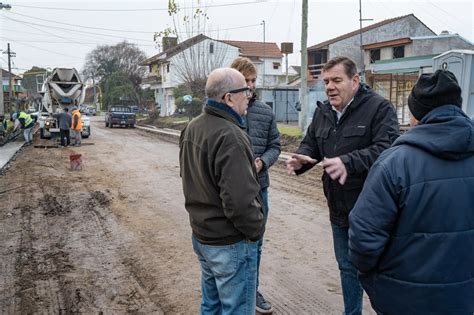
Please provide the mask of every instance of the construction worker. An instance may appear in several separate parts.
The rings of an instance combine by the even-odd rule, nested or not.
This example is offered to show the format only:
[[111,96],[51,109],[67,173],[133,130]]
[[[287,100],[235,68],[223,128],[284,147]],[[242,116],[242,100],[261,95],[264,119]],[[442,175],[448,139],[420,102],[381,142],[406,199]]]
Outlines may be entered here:
[[22,111],[18,112],[20,113],[14,112],[11,117],[11,121],[15,121],[14,126],[13,132],[19,128],[23,129],[23,133],[25,141],[25,144],[28,145],[32,144],[33,140],[33,128],[35,124],[35,120],[28,114]]
[[81,114],[79,108],[76,106],[74,106],[72,112],[71,111],[72,119],[72,123],[70,131],[70,135],[71,137],[74,141],[74,146],[80,146],[81,144],[81,137],[82,123]]
[[60,137],[60,147],[62,148],[70,145],[70,130],[72,123],[72,117],[70,113],[68,111],[70,110],[66,107],[63,107],[63,112],[54,114],[53,116],[58,120],[58,124],[60,131],[59,135]]
[[7,124],[7,120],[6,120],[4,115],[0,115],[0,136],[3,136],[6,132],[8,127]]

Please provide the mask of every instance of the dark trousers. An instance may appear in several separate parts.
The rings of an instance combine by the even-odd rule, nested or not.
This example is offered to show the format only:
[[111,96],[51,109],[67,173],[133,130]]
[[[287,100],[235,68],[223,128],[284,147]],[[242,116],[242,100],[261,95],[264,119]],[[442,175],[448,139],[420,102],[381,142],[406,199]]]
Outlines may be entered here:
[[[69,129],[60,129],[60,145],[63,146],[69,146],[70,144],[70,136]],[[65,142],[65,137],[66,139],[66,145]]]

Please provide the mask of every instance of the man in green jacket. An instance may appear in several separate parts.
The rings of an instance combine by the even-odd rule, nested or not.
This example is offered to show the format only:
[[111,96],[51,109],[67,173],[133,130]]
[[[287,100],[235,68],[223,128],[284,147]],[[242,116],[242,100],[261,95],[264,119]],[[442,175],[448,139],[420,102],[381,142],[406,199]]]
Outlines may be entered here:
[[236,69],[223,68],[215,70],[209,75],[205,89],[208,100],[201,115],[191,121],[181,134],[180,141],[180,169],[185,199],[185,207],[189,214],[193,233],[192,237],[193,247],[200,262],[202,271],[201,280],[202,292],[201,313],[230,314],[255,314],[257,259],[257,242],[264,234],[264,223],[261,194],[250,141],[244,130],[245,124],[243,119],[251,94],[243,76]]
[[33,143],[33,129],[35,125],[35,119],[28,114],[23,111],[19,111],[21,112],[14,112],[11,117],[11,120],[14,121],[14,131],[20,128],[23,129],[23,133],[26,146],[27,145],[29,145]]

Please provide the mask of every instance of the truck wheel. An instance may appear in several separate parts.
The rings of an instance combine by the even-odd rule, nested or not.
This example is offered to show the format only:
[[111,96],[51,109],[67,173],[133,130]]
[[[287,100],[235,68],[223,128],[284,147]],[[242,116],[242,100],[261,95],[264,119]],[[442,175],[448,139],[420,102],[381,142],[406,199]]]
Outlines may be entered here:
[[87,130],[87,135],[81,136],[84,138],[89,138],[90,136],[90,127],[88,127]]
[[134,128],[136,126],[134,124],[130,124],[130,128]]

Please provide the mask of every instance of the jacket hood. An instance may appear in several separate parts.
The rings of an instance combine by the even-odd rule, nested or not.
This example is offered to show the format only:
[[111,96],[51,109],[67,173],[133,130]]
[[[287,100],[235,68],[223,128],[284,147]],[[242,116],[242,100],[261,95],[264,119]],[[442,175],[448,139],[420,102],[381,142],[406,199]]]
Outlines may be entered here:
[[393,146],[401,145],[405,144],[417,147],[433,155],[443,159],[452,160],[462,160],[474,155],[474,123],[458,106],[452,105],[445,105],[434,109],[427,114],[420,122],[420,123],[401,136],[394,142]]

